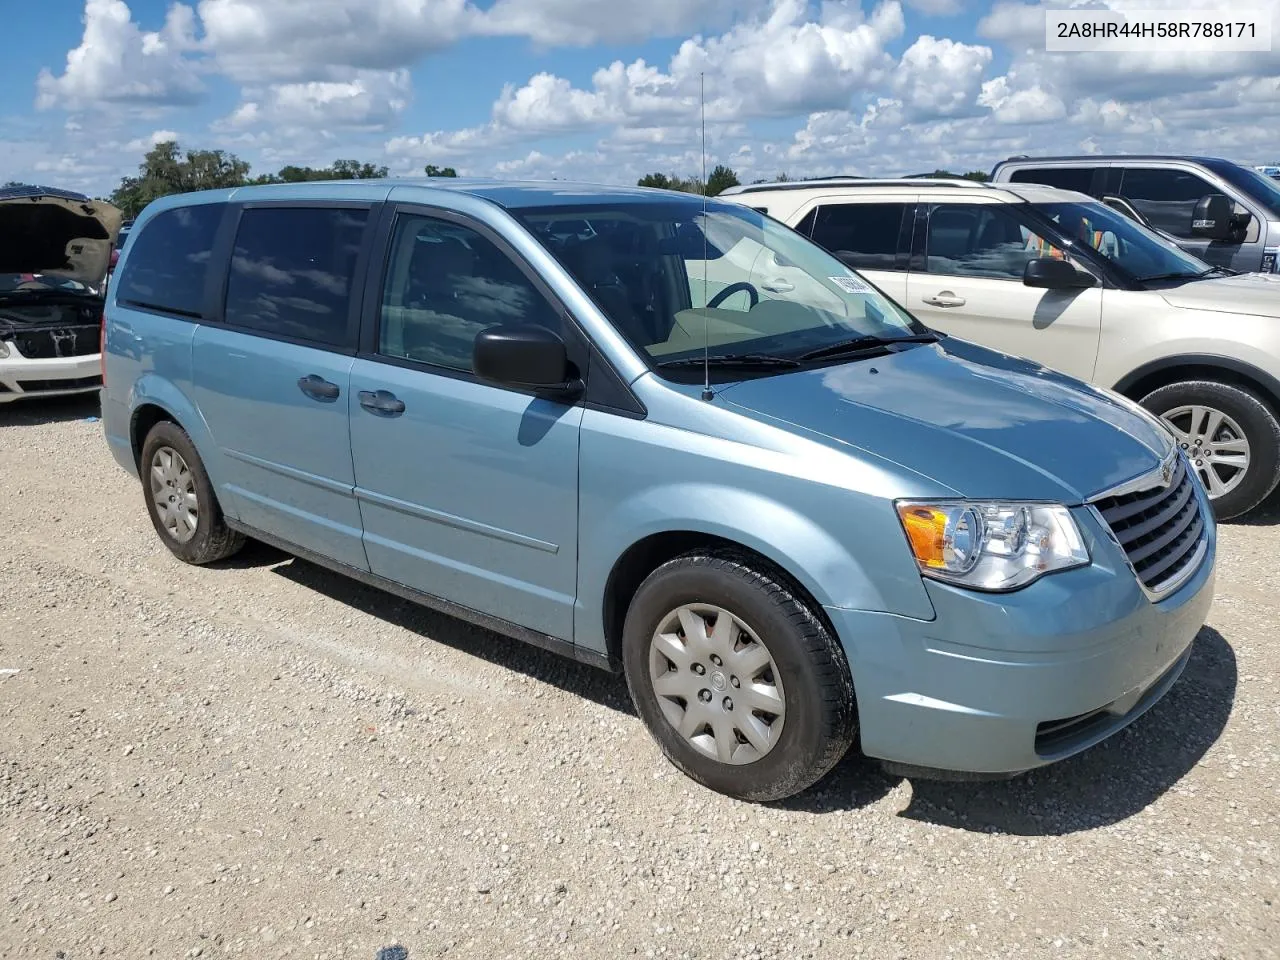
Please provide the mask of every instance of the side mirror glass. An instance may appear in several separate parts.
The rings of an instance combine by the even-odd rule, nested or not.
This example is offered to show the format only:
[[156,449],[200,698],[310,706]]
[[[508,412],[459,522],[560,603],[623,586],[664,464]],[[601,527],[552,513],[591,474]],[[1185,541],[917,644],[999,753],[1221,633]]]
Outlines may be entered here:
[[1219,194],[1211,194],[1203,197],[1197,202],[1192,216],[1191,231],[1193,236],[1219,241],[1231,240],[1239,228],[1236,223],[1235,204],[1226,196]]
[[565,343],[556,333],[543,326],[511,324],[491,327],[480,332],[475,339],[473,351],[473,370],[478,377],[496,383],[560,395],[573,395],[581,392],[584,387],[568,357]]
[[1092,275],[1078,269],[1068,261],[1055,258],[1037,258],[1031,260],[1026,264],[1023,281],[1027,287],[1055,290],[1069,290],[1093,287],[1097,281]]

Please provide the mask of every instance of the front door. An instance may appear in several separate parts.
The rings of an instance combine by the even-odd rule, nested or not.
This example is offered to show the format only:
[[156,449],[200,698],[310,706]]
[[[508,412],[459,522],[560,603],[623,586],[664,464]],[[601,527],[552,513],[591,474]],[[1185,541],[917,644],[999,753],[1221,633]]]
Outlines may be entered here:
[[578,444],[583,409],[479,381],[472,373],[472,347],[477,332],[500,323],[540,323],[565,333],[564,312],[553,307],[526,272],[486,229],[447,215],[407,210],[396,214],[371,348],[356,359],[351,375],[351,448],[366,551],[372,572],[437,597],[563,640],[571,640],[577,557]]
[[1064,253],[1020,220],[1008,204],[991,202],[944,202],[931,205],[924,240],[924,270],[913,270],[908,274],[906,308],[929,326],[1014,356],[1024,357],[1086,381],[1093,377],[1101,326],[1102,292],[1100,287],[1063,291],[1028,287],[1022,282],[1027,261],[1039,257],[1063,257]]
[[1206,195],[1223,194],[1235,203],[1235,212],[1242,215],[1251,212],[1235,195],[1191,171],[1169,167],[1125,167],[1121,175],[1120,195],[1130,202],[1156,227],[1174,237],[1182,248],[1210,265],[1243,271],[1257,271],[1260,267],[1262,256],[1262,233],[1266,225],[1255,213],[1241,238],[1229,240],[1214,240],[1194,235],[1191,228],[1196,205]]

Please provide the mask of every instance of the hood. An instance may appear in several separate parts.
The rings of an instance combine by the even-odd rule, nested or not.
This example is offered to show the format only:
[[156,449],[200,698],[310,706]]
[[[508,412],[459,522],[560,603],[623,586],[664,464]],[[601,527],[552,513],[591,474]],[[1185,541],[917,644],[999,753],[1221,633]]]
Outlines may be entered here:
[[722,389],[720,398],[764,423],[781,421],[837,444],[861,449],[928,477],[963,497],[1054,501],[1075,505],[1102,491],[1156,468],[1171,447],[1171,438],[1155,420],[1124,399],[1030,363],[948,337],[939,343],[911,347],[880,357],[742,382]]
[[1280,274],[1247,273],[1238,275],[1194,281],[1160,291],[1160,295],[1171,305],[1181,308],[1280,318]]
[[17,274],[31,273],[63,276],[99,290],[107,272],[112,249],[122,221],[122,213],[111,204],[71,192],[42,187],[25,186],[0,189],[0,273]]

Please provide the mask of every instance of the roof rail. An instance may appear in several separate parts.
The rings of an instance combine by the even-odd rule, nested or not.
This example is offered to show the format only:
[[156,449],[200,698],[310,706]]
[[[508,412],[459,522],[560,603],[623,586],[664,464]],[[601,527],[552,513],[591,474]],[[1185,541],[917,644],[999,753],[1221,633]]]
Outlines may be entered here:
[[922,177],[876,178],[846,177],[844,178],[826,178],[819,180],[797,181],[748,185],[726,189],[722,195],[809,189],[830,186],[838,186],[849,188],[888,186],[908,186],[935,185],[979,189],[1000,189],[1000,185],[959,178],[932,178]]
[[856,175],[833,175],[825,177],[806,179],[768,182],[738,185],[725,189],[720,195],[729,195],[753,192],[761,192],[774,190],[801,189],[833,183],[861,182],[868,178]]

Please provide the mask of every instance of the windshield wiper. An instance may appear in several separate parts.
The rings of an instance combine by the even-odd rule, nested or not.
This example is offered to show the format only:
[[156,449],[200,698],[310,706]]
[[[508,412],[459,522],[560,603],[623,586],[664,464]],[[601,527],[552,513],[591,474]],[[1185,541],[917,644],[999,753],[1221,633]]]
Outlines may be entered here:
[[1213,274],[1221,272],[1227,275],[1235,275],[1237,272],[1217,265],[1204,271],[1193,273],[1171,273],[1142,277],[1138,278],[1139,282],[1151,282],[1184,280],[1188,281],[1207,278]]
[[656,364],[657,368],[668,369],[701,367],[705,364],[714,367],[780,367],[785,368],[798,367],[800,364],[798,360],[786,357],[757,353],[746,353],[733,355],[711,355],[707,357],[689,357],[664,361]]
[[801,363],[841,356],[845,354],[859,352],[899,343],[924,343],[935,342],[940,338],[940,334],[933,332],[928,333],[894,337],[883,337],[875,335],[864,335],[849,340],[837,342],[802,354],[797,358]]

